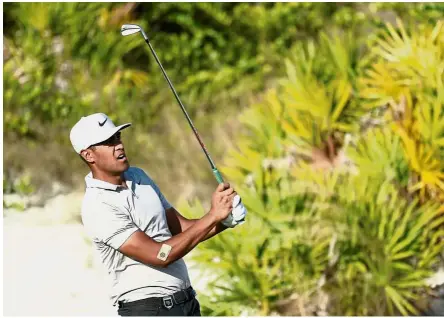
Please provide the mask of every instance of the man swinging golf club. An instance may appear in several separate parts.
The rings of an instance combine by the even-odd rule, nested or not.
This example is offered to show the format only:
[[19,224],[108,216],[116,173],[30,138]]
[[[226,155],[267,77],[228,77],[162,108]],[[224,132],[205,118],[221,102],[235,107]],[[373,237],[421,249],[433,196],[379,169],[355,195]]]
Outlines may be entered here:
[[190,281],[186,265],[182,258],[201,242],[208,239],[229,227],[233,227],[244,221],[246,210],[235,190],[226,183],[221,183],[212,195],[210,211],[199,219],[193,220],[183,217],[166,199],[153,180],[141,169],[130,166],[121,138],[121,131],[132,124],[127,123],[116,127],[109,117],[100,113],[81,118],[70,131],[70,139],[73,147],[92,171],[85,177],[86,189],[81,212],[83,224],[87,233],[92,240],[94,249],[99,255],[112,281],[111,296],[114,306],[118,305],[118,314],[122,316],[200,316],[200,308]]

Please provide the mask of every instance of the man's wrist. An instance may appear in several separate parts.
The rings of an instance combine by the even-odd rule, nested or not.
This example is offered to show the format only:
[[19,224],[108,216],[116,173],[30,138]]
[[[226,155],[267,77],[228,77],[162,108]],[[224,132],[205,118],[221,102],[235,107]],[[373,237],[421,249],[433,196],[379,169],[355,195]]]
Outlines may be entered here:
[[215,214],[214,214],[213,210],[210,210],[206,215],[207,219],[208,217],[210,221],[211,220],[212,223],[217,224],[222,220],[219,220]]

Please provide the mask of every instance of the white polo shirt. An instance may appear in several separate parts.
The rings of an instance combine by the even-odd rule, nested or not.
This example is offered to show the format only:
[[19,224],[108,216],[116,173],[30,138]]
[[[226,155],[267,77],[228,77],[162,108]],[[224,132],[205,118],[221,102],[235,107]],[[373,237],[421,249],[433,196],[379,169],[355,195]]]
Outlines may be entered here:
[[92,240],[94,249],[105,266],[111,279],[110,297],[115,306],[118,300],[126,302],[151,297],[159,297],[166,296],[190,286],[190,282],[186,265],[182,258],[164,268],[146,265],[125,256],[117,249],[137,230],[141,230],[157,242],[161,242],[173,237],[168,227],[165,210],[171,207],[153,180],[141,169],[131,166],[124,174],[128,189],[93,178],[91,173],[85,177],[86,189],[81,212],[83,224],[87,233]]

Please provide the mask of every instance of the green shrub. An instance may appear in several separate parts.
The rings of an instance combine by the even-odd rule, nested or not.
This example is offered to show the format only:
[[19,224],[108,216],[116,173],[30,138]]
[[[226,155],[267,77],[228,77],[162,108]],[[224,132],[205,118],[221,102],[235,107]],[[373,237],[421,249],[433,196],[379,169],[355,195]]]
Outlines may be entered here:
[[[286,315],[407,315],[419,313],[416,303],[427,293],[426,280],[439,265],[439,254],[444,248],[443,233],[444,215],[438,189],[426,187],[428,196],[411,188],[418,180],[418,169],[410,154],[408,139],[396,125],[398,118],[390,110],[390,101],[399,98],[396,91],[386,89],[384,102],[369,104],[369,100],[390,85],[380,77],[366,81],[367,76],[380,67],[396,67],[401,77],[403,68],[390,64],[405,51],[400,50],[389,59],[380,49],[384,44],[367,43],[375,50],[362,51],[364,63],[354,63],[347,50],[346,37],[332,45],[332,38],[325,37],[317,44],[309,43],[298,52],[288,64],[288,76],[277,89],[268,91],[262,99],[244,111],[240,119],[249,129],[237,142],[237,148],[229,153],[222,171],[235,185],[249,211],[248,221],[243,225],[200,246],[194,260],[214,274],[204,300],[204,312],[209,315],[238,315],[242,313],[261,315],[281,314]],[[440,86],[425,80],[419,90],[416,84],[411,87],[418,103],[407,119],[414,123],[410,136],[431,147],[440,147],[440,126],[431,123],[440,121],[441,106],[441,93],[429,94],[430,90],[439,92]],[[414,51],[425,56],[437,50],[432,41],[417,41],[418,48]],[[182,209],[189,215],[199,202],[189,205],[184,203]],[[443,161],[436,161],[430,168],[443,171]],[[441,39],[439,23],[432,33],[435,39]],[[429,181],[430,175],[419,174],[419,180]],[[406,71],[412,84],[419,79]],[[396,31],[389,25],[388,29],[394,39]],[[197,208],[197,213],[201,215],[204,210]],[[394,43],[402,44],[398,37]]]

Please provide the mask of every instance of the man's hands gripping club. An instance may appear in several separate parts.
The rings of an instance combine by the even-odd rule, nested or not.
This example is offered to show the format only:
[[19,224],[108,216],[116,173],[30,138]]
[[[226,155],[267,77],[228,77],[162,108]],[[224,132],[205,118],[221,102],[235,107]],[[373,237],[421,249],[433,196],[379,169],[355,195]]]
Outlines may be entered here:
[[209,212],[211,214],[216,218],[218,222],[220,222],[228,217],[232,210],[233,209],[232,204],[234,198],[237,194],[231,186],[227,183],[221,183],[216,189],[212,196],[211,208]]
[[228,183],[223,183],[218,186],[216,190],[213,194],[212,201],[212,205],[211,209],[209,213],[213,213],[218,220],[227,227],[234,227],[239,224],[243,223],[247,212],[246,209],[242,203],[240,197]]
[[240,195],[236,195],[233,200],[232,204],[233,208],[231,213],[228,216],[228,217],[221,222],[224,226],[233,228],[234,227],[245,222],[247,211],[245,207],[241,201]]

